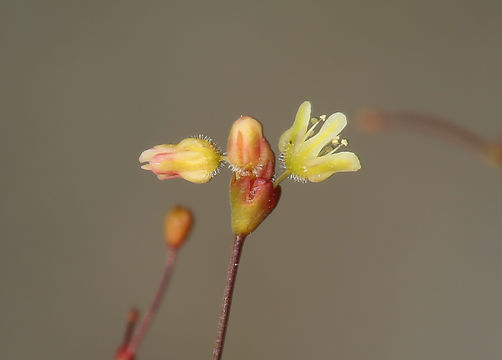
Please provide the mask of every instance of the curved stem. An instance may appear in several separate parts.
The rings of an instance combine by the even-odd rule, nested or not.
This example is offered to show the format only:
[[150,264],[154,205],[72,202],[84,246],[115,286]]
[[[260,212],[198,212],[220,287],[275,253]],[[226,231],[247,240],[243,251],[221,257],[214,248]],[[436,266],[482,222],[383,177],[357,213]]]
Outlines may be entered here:
[[234,240],[231,259],[230,260],[227,271],[227,279],[224,294],[221,313],[219,319],[216,342],[215,343],[212,356],[212,360],[221,360],[229,317],[233,294],[234,287],[236,279],[239,262],[246,235],[236,235]]
[[483,137],[468,129],[438,117],[424,115],[411,112],[392,112],[387,113],[388,119],[391,122],[397,127],[406,127],[427,133],[429,133],[443,139],[452,141],[478,152],[483,155],[486,155],[487,151],[490,147],[490,143]]
[[369,132],[378,132],[387,128],[391,128],[408,130],[420,132],[431,135],[444,140],[450,141],[476,152],[485,157],[490,157],[492,152],[493,144],[485,138],[471,130],[441,118],[412,112],[402,111],[383,111],[376,109],[372,109],[361,112],[358,119],[361,130]]
[[132,338],[127,348],[131,354],[135,354],[139,345],[147,330],[160,304],[168,284],[174,265],[176,261],[177,253],[177,249],[169,248],[166,256],[164,272],[160,282],[156,293],[153,301],[148,311],[145,315],[139,327]]

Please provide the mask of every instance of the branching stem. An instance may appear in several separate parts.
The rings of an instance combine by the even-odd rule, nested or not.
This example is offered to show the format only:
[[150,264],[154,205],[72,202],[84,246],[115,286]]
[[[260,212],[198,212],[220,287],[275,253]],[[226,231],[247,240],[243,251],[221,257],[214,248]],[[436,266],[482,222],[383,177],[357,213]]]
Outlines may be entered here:
[[166,256],[164,272],[160,282],[156,293],[153,301],[148,311],[143,318],[137,330],[129,343],[128,347],[128,351],[132,354],[136,354],[137,349],[149,326],[160,304],[167,287],[170,278],[172,273],[173,268],[175,264],[177,256],[177,249],[169,248]]

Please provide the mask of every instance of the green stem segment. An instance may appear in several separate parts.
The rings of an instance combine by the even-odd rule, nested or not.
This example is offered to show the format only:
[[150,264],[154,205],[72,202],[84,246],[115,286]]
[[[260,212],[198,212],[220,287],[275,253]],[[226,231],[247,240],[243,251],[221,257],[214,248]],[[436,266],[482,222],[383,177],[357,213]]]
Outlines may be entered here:
[[219,319],[216,342],[215,343],[212,356],[212,360],[220,360],[222,356],[226,332],[227,330],[233,294],[237,273],[239,263],[246,235],[237,234],[235,237],[233,245],[232,254],[227,271],[227,279],[224,294],[221,313]]
[[274,182],[274,187],[276,187],[285,179],[290,175],[290,172],[288,171],[284,171]]

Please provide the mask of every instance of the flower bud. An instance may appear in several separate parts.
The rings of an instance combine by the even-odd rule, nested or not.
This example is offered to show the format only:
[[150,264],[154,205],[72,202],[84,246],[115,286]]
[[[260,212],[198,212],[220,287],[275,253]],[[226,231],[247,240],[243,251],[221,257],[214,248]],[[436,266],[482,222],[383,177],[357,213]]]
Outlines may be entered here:
[[274,166],[274,155],[266,139],[264,138],[261,124],[255,119],[249,116],[242,116],[235,121],[231,129],[228,141],[227,152],[228,160],[234,169],[240,176],[251,175],[268,179],[273,178]]
[[235,235],[247,235],[256,229],[256,228],[272,211],[276,206],[280,196],[281,190],[279,186],[274,187],[272,181],[264,178],[256,178],[248,176],[241,177],[237,174],[234,174],[231,181],[230,188],[231,215],[232,217],[232,228]]
[[145,151],[140,155],[139,160],[142,163],[147,162],[148,164],[142,165],[142,169],[149,170],[156,174],[159,180],[162,180],[180,177],[188,181],[195,183],[206,183],[216,174],[221,161],[221,155],[211,141],[200,138],[188,138],[175,145],[171,144],[159,145]]
[[184,242],[188,235],[191,229],[193,222],[193,217],[191,212],[189,209],[179,206],[174,206],[165,216],[164,228],[165,236],[165,241],[168,247],[176,249],[180,247]]

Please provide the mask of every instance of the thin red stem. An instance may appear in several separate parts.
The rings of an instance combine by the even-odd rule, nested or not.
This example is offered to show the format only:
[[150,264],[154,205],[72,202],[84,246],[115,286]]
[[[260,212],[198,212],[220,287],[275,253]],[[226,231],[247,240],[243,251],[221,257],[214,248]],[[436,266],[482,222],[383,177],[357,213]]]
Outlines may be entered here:
[[131,340],[127,348],[131,354],[135,354],[140,343],[142,339],[147,331],[152,320],[160,304],[167,287],[170,278],[172,273],[173,268],[175,264],[177,256],[177,249],[170,248],[167,253],[165,263],[165,269],[153,301],[149,309]]
[[487,155],[491,146],[491,143],[483,137],[468,129],[443,119],[436,117],[419,114],[411,112],[390,112],[385,113],[388,121],[393,125],[397,127],[406,127],[435,135],[441,138],[452,141],[478,152],[483,155]]
[[423,114],[405,111],[383,111],[375,109],[370,109],[360,112],[358,121],[361,130],[368,132],[378,132],[388,128],[393,129],[402,129],[420,132],[432,135],[438,138],[454,142],[476,152],[484,156],[486,155],[491,156],[493,144],[485,138],[471,130],[441,118]]
[[233,294],[237,273],[238,267],[245,238],[243,235],[236,235],[234,240],[231,259],[230,260],[227,271],[227,279],[224,294],[221,313],[219,319],[216,342],[215,343],[212,356],[212,360],[220,360],[222,356],[226,332],[227,330]]

